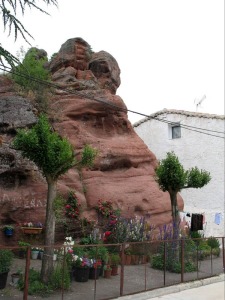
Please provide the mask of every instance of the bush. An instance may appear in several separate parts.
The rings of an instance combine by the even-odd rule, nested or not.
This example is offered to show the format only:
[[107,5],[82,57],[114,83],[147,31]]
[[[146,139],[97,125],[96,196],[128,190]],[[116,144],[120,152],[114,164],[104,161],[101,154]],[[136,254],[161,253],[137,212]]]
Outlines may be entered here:
[[62,289],[63,288],[64,290],[68,290],[70,286],[70,276],[69,271],[66,263],[63,270],[63,263],[61,262],[59,262],[56,266],[54,270],[50,281],[52,286],[54,290],[58,289]]
[[[13,80],[27,91],[32,90],[38,90],[40,85],[40,83],[33,80],[31,79],[35,78],[41,80],[48,80],[49,76],[49,72],[44,68],[44,65],[47,61],[47,57],[43,55],[42,57],[38,57],[38,49],[34,48],[31,48],[26,54],[23,60],[22,64],[18,65],[13,71],[15,72],[12,77],[13,77]],[[21,74],[25,75],[26,76],[21,76]]]
[[[48,285],[45,284],[41,282],[41,279],[40,272],[37,271],[33,269],[30,269],[29,272],[29,278],[28,293],[29,295],[33,295],[46,296],[53,292],[52,288]],[[24,277],[21,277],[18,282],[18,288],[23,291],[25,282],[24,281]]]
[[219,240],[214,237],[209,237],[207,241],[207,243],[212,249],[219,248],[220,247],[220,243]]
[[10,250],[5,249],[1,249],[0,252],[0,273],[5,273],[9,271],[12,264],[12,263],[14,256],[13,252]]
[[[181,273],[181,261],[180,263],[181,247],[175,243],[178,243],[176,242],[166,242],[166,264],[165,266],[166,270],[177,273]],[[195,242],[190,239],[185,239],[184,242],[184,271],[187,272],[191,272],[196,271],[197,267],[194,261],[196,248]],[[159,248],[159,253],[155,254],[151,256],[151,264],[152,268],[163,270],[164,268],[164,245],[162,242]],[[178,249],[178,258],[177,255],[177,246],[179,246]]]

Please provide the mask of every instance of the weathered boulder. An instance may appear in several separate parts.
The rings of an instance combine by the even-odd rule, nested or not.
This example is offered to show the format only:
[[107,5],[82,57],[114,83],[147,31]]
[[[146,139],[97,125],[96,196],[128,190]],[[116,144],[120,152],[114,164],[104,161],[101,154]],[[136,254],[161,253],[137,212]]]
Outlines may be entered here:
[[[120,208],[124,216],[136,216],[150,215],[150,223],[157,225],[171,222],[171,209],[169,195],[161,191],[154,179],[154,170],[157,164],[157,159],[135,132],[127,117],[126,106],[121,98],[115,93],[120,84],[120,70],[116,61],[111,55],[104,51],[93,53],[88,43],[80,38],[73,38],[64,43],[58,53],[52,59],[48,65],[52,75],[52,81],[58,85],[49,101],[51,109],[51,116],[54,120],[54,129],[62,135],[68,138],[75,149],[79,151],[86,143],[98,149],[98,155],[92,169],[84,169],[80,172],[73,168],[58,181],[58,191],[64,194],[71,190],[76,190],[83,207],[84,213],[89,218],[95,218],[94,207],[99,199],[112,201],[115,208]],[[22,98],[15,94],[11,94],[10,82],[6,81],[6,87],[0,87],[0,133],[3,139],[3,143],[0,149],[1,164],[0,169],[0,186],[1,190],[0,205],[0,219],[2,223],[34,220],[35,221],[44,221],[45,215],[46,194],[47,186],[45,180],[35,166],[30,162],[21,158],[20,154],[10,148],[10,143],[18,128],[29,127],[36,122],[37,115],[29,99]],[[179,197],[179,208],[183,209],[183,200]],[[1,78],[0,83],[5,82]]]

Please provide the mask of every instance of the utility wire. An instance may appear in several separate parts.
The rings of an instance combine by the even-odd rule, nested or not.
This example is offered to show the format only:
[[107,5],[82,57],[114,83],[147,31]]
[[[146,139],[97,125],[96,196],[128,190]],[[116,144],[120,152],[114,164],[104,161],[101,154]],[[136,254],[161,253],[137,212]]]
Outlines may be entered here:
[[[140,115],[149,119],[154,119],[158,121],[173,125],[177,124],[177,122],[168,121],[164,119],[157,118],[157,116],[151,116],[135,111],[126,108],[120,107],[110,102],[91,96],[82,93],[77,91],[71,91],[71,90],[54,83],[39,79],[33,76],[27,75],[29,74],[14,71],[10,70],[12,69],[3,65],[2,64],[3,68],[2,68],[0,63],[0,70],[26,78],[46,86],[49,87],[53,87],[64,91],[70,94],[73,94],[78,96],[82,98],[86,98],[109,106],[119,111],[128,112],[129,112]],[[180,127],[189,130],[215,137],[222,138],[224,139],[224,137],[216,135],[215,135],[202,131],[214,132],[224,134],[224,132],[216,131],[197,127],[186,125],[179,123]]]

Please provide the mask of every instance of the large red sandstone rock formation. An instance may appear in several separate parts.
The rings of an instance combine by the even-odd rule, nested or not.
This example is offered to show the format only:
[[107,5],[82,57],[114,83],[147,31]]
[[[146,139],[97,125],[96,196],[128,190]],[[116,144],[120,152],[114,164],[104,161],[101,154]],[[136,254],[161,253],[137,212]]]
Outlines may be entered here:
[[[84,209],[84,214],[94,218],[94,207],[99,199],[112,201],[115,207],[120,208],[123,214],[129,216],[150,214],[150,223],[157,225],[164,224],[171,221],[171,208],[168,194],[161,191],[154,179],[154,171],[157,161],[155,156],[137,135],[127,117],[126,107],[122,99],[115,93],[120,84],[120,69],[115,59],[108,53],[104,51],[93,53],[88,43],[80,38],[73,38],[64,43],[58,53],[51,61],[48,66],[52,75],[52,81],[59,86],[54,91],[54,96],[50,99],[51,113],[54,118],[54,127],[62,136],[66,136],[77,150],[81,149],[85,143],[98,149],[98,156],[92,169],[84,169],[80,174],[73,168],[59,180],[58,186],[59,192],[64,193],[71,189],[76,190]],[[37,168],[30,162],[21,158],[20,154],[10,148],[10,143],[17,129],[31,126],[37,121],[37,112],[29,99],[19,96],[14,89],[8,78],[0,77],[0,130],[3,140],[0,150],[1,163],[0,168],[0,185],[1,189],[0,204],[0,219],[2,223],[29,221],[44,221],[47,185]],[[179,208],[183,207],[183,200],[179,197]]]

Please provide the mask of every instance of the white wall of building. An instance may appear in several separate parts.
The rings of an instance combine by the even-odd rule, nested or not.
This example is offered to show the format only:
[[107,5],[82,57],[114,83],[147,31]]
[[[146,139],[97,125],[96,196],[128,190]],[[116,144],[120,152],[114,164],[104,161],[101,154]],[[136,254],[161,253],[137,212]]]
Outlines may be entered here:
[[[224,177],[224,136],[225,118],[222,116],[181,111],[169,110],[165,110],[152,115],[150,120],[144,119],[134,124],[134,129],[140,137],[159,160],[165,158],[167,152],[174,151],[179,160],[183,165],[185,169],[197,166],[199,169],[203,169],[209,172],[212,178],[209,184],[200,189],[185,189],[180,192],[184,200],[184,212],[195,213],[205,213],[204,236],[224,236],[224,212],[225,208]],[[169,138],[169,126],[167,122],[179,122],[184,126],[192,126],[187,128],[181,127],[181,138],[173,139]],[[219,225],[215,224],[215,214],[220,212],[221,221]],[[206,129],[205,134],[200,133],[197,131],[204,131],[198,128]],[[159,118],[161,121],[154,119]]]

